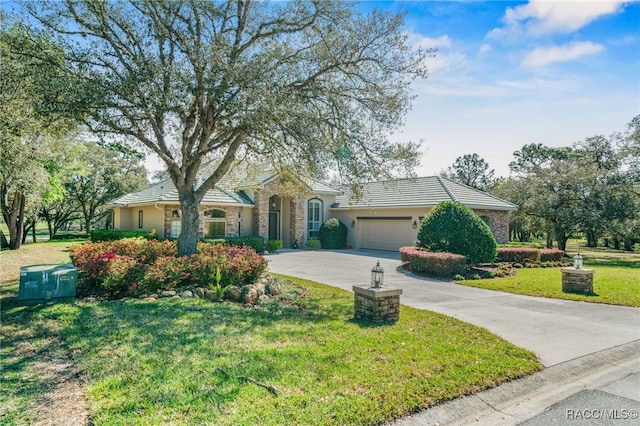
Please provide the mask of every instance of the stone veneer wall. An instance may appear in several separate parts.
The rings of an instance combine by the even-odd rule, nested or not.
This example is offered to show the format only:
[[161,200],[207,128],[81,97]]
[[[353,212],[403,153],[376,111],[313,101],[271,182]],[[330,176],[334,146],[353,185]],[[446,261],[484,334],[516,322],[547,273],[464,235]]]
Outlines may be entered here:
[[[284,199],[288,197],[290,206],[288,212],[281,211],[281,214],[289,213],[289,234],[291,243],[296,239],[301,245],[304,240],[304,228],[305,224],[304,205],[304,197],[298,196],[291,198],[280,193],[280,185],[277,179],[268,183],[261,189],[256,191],[254,198],[253,233],[262,237],[266,240],[268,239],[269,221],[269,200],[273,195],[277,195]],[[286,233],[286,230],[281,231]]]
[[[240,207],[214,206],[201,205],[199,208],[200,222],[198,233],[198,237],[201,238],[204,236],[204,224],[203,220],[205,210],[213,209],[213,208],[225,211],[226,215],[226,220],[225,235],[228,237],[233,237],[238,236],[238,227]],[[172,213],[175,209],[180,211],[180,205],[165,205],[164,210],[164,237],[169,239],[171,230]]]
[[485,216],[490,218],[491,225],[490,227],[493,234],[495,238],[498,243],[509,243],[509,211],[483,210],[472,210],[479,216]]

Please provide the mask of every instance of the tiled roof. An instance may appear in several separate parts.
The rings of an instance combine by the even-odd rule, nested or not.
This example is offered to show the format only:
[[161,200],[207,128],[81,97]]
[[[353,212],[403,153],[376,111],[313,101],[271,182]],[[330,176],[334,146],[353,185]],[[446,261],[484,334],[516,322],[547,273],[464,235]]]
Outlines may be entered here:
[[[245,168],[240,166],[232,170],[219,181],[215,188],[208,191],[203,199],[202,203],[209,205],[240,205],[253,206],[253,202],[243,190],[260,188],[278,176],[268,169],[258,173],[247,173]],[[179,203],[178,192],[171,180],[167,179],[142,190],[122,196],[108,204],[109,206],[120,207],[160,203]],[[342,192],[321,182],[305,181],[314,194],[337,195]],[[211,171],[209,165],[205,165],[201,170],[201,176]]]
[[[117,207],[122,206],[139,205],[159,203],[174,203],[179,204],[179,198],[177,190],[170,180],[166,180],[139,191],[125,195],[108,204]],[[209,205],[247,205],[252,206],[253,202],[241,191],[235,192],[217,188],[208,191],[203,199],[202,203]]]
[[337,209],[389,208],[396,207],[432,207],[443,201],[457,201],[471,208],[480,209],[517,211],[518,207],[511,203],[493,196],[487,193],[439,176],[433,176],[409,179],[401,179],[385,182],[372,182],[364,185],[360,199],[356,198],[353,194],[347,193],[336,197],[336,202],[330,208]]

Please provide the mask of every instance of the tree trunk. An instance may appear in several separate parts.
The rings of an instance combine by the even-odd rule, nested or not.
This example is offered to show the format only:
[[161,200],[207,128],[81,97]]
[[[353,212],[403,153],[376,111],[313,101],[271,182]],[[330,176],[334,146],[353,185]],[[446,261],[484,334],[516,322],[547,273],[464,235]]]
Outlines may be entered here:
[[36,229],[36,222],[34,222],[34,224],[32,228],[32,242],[35,243],[37,242]]
[[182,227],[180,235],[178,239],[178,256],[189,256],[195,253],[197,249],[199,222],[199,200],[197,200],[193,193],[188,194],[181,194]]
[[629,251],[629,252],[633,251],[633,247],[631,238],[625,237],[623,241],[624,241],[624,247],[625,251]]
[[25,196],[21,192],[15,191],[10,212],[3,206],[2,211],[4,219],[9,231],[9,250],[18,250],[21,246],[24,226]]
[[550,249],[553,248],[553,236],[551,232],[547,232],[546,237],[546,248]]
[[587,247],[597,247],[597,237],[594,231],[588,231],[586,232],[587,242]]

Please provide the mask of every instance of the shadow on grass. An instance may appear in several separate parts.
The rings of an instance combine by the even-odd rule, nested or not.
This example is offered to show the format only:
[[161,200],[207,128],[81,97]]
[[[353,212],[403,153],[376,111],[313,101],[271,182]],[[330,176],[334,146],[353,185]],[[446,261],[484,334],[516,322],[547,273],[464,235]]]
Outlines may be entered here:
[[[303,310],[283,304],[281,309],[268,311],[248,308],[232,303],[216,303],[193,299],[162,299],[158,301],[120,300],[95,303],[74,302],[25,305],[17,303],[12,295],[3,289],[2,302],[4,385],[17,398],[41,394],[52,386],[47,380],[26,380],[38,360],[49,356],[51,348],[47,343],[25,351],[32,339],[50,339],[70,353],[89,382],[142,375],[142,380],[160,381],[155,388],[142,391],[153,404],[182,404],[184,398],[189,399],[188,405],[211,401],[220,408],[233,401],[244,386],[254,386],[241,378],[245,376],[267,383],[281,375],[283,370],[273,367],[274,361],[289,356],[300,357],[295,344],[274,349],[273,345],[256,346],[252,336],[254,331],[270,343],[282,339],[285,332],[287,342],[310,340],[323,324],[344,323],[347,316],[352,316],[354,308],[347,303],[332,303],[340,294],[323,300],[311,298],[300,299]],[[199,375],[192,383],[208,383],[196,392],[160,390],[166,386],[162,382],[176,380],[168,370],[175,370],[186,376]],[[112,401],[112,412],[131,412],[143,409],[144,402]],[[125,390],[125,383],[121,392],[135,392],[137,384]],[[231,375],[220,374],[218,367],[222,368]],[[246,351],[237,350],[245,344]]]

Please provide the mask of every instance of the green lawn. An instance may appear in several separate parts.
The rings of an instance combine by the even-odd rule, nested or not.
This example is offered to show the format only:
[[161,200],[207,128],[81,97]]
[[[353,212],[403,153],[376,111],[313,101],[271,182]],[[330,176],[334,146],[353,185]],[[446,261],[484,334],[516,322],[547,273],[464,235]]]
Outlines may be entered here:
[[[308,298],[299,299],[302,309],[274,302],[264,309],[248,309],[235,304],[183,299],[163,299],[154,302],[137,300],[94,303],[77,302],[27,306],[16,305],[10,297],[16,293],[16,277],[3,282],[1,303],[3,378],[0,389],[0,424],[21,424],[35,421],[28,408],[52,387],[38,373],[38,362],[46,358],[71,357],[85,386],[92,424],[211,424],[222,425],[251,424],[269,425],[282,424],[378,424],[436,403],[478,391],[541,369],[533,353],[513,346],[485,330],[439,314],[402,307],[400,321],[391,325],[375,325],[354,321],[352,293],[304,280],[288,278],[309,290]],[[245,376],[278,390],[278,396],[240,376]]]
[[566,293],[562,293],[562,274],[560,268],[517,269],[515,277],[510,277],[475,280],[457,281],[458,284],[525,295],[599,303],[636,307],[640,307],[640,253],[633,253],[603,248],[589,248],[582,246],[580,242],[572,241],[568,246],[567,253],[571,256],[580,252],[584,257],[584,268],[594,269],[594,295],[585,295]]

